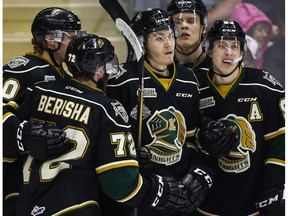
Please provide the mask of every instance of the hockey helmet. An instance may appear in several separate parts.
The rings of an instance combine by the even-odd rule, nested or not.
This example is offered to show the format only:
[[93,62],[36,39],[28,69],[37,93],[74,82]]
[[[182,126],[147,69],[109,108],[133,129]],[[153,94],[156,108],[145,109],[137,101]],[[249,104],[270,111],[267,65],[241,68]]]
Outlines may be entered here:
[[[65,31],[65,32],[78,31],[81,29],[81,22],[77,15],[73,12],[62,8],[56,7],[52,7],[44,9],[37,14],[32,24],[31,31],[34,39],[36,43],[38,43],[42,44],[44,39],[44,36],[50,32],[60,30],[60,32]],[[63,34],[59,36],[59,38],[58,42],[61,42]],[[57,38],[57,33],[56,36]]]
[[98,66],[103,65],[105,68],[107,74],[117,73],[118,69],[118,61],[117,57],[114,52],[114,47],[109,40],[103,37],[92,34],[81,34],[72,39],[67,48],[65,59],[66,64],[69,71],[74,75],[94,75],[96,71]]
[[134,32],[137,36],[142,36],[145,38],[149,33],[165,29],[170,29],[172,30],[174,26],[173,25],[170,17],[164,10],[160,9],[151,9],[153,10],[139,12],[132,18],[131,27]]
[[213,47],[213,42],[216,40],[236,40],[240,41],[240,49],[245,52],[247,48],[246,42],[245,33],[239,24],[235,21],[221,20],[217,20],[211,27],[207,33],[207,39],[208,45],[207,43],[207,48],[210,49]]
[[170,16],[174,15],[173,14],[185,12],[189,12],[198,14],[200,17],[200,23],[205,26],[207,27],[207,9],[206,7],[201,0],[172,0],[168,5],[167,7],[167,11]]

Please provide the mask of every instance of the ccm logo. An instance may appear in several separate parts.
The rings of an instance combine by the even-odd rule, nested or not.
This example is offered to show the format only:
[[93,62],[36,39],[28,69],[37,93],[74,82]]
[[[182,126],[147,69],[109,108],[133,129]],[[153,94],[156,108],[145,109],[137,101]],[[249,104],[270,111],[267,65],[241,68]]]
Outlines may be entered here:
[[183,93],[176,93],[176,97],[190,98],[194,97],[193,96],[193,94]]

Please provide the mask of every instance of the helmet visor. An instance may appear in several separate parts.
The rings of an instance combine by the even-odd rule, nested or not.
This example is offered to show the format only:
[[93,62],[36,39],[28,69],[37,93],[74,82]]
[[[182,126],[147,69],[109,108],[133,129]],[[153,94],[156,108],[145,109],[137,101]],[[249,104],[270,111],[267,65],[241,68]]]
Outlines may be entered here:
[[114,54],[113,58],[105,63],[105,70],[108,75],[114,75],[118,73],[119,69],[119,63],[117,55]]

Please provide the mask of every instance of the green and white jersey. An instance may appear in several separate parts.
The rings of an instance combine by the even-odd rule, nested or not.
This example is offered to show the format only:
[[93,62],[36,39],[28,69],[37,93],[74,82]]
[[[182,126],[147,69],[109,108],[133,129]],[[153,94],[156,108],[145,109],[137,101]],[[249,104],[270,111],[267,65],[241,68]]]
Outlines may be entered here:
[[57,158],[46,161],[38,161],[29,156],[23,168],[24,180],[24,185],[19,198],[17,215],[30,215],[32,211],[37,212],[43,210],[43,215],[50,215],[78,211],[88,215],[98,215],[99,195],[100,190],[119,202],[134,206],[140,205],[148,192],[146,184],[138,172],[138,163],[136,159],[136,152],[132,135],[130,131],[131,127],[127,113],[121,103],[113,99],[107,98],[100,89],[90,87],[72,79],[68,80],[44,82],[38,83],[29,94],[26,101],[19,109],[19,116],[24,119],[43,120],[57,126],[67,134],[74,146],[69,152]]
[[[229,156],[215,159],[200,153],[200,162],[207,164],[213,168],[216,173],[216,178],[212,187],[209,191],[200,209],[207,213],[221,215],[249,215],[257,212],[255,205],[256,196],[264,189],[276,187],[282,188],[284,184],[285,142],[285,95],[284,90],[279,82],[270,74],[266,71],[256,69],[240,67],[240,73],[236,79],[231,85],[221,86],[216,86],[213,82],[213,71],[209,70],[203,70],[196,74],[200,85],[200,110],[201,114],[215,120],[223,120],[229,124],[236,126],[241,144],[231,151]],[[281,170],[279,173],[272,170]]]
[[[153,171],[160,175],[171,175],[177,178],[183,176],[188,170],[191,164],[191,153],[186,144],[190,142],[195,134],[198,118],[199,92],[197,80],[193,72],[185,67],[174,63],[169,68],[171,75],[169,78],[165,77],[157,77],[145,64],[144,73],[144,95],[142,127],[142,146],[146,146],[152,153]],[[118,75],[109,79],[107,87],[107,95],[120,101],[127,111],[131,122],[133,134],[136,140],[138,129],[137,117],[139,76],[136,62],[131,62],[120,65],[121,70]]]

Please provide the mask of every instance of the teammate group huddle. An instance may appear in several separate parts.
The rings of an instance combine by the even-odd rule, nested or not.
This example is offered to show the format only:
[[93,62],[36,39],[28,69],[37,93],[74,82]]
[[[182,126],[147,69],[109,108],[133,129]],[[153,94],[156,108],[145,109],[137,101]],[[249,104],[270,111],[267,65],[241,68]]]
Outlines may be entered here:
[[[88,216],[93,215],[116,216],[182,216],[205,215],[237,216],[256,215],[284,215],[285,151],[285,92],[280,83],[267,71],[245,67],[242,61],[247,48],[245,34],[237,22],[230,20],[218,20],[207,30],[207,10],[201,0],[172,0],[167,7],[167,11],[156,9],[138,12],[132,19],[130,27],[138,38],[144,53],[144,92],[143,101],[139,101],[139,62],[135,60],[119,65],[113,46],[107,38],[85,32],[81,28],[81,21],[74,12],[61,8],[46,8],[37,14],[32,25],[34,51],[13,59],[3,66],[3,162],[3,212],[5,216],[48,215],[67,215]],[[139,125],[138,110],[142,110],[142,118]],[[142,147],[138,146],[137,140],[140,135]],[[67,69],[63,69],[62,62],[67,64]]]

